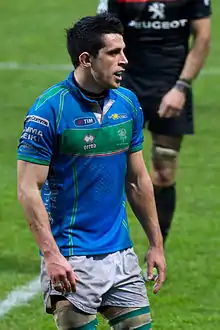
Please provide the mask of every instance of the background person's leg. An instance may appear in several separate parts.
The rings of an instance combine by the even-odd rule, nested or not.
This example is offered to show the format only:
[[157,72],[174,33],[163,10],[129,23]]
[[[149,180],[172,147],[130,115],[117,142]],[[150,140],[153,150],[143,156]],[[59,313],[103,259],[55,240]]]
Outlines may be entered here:
[[177,160],[181,145],[182,137],[174,137],[155,134],[152,134],[152,146],[151,169],[151,178],[154,186],[155,198],[157,209],[160,226],[163,237],[164,244],[170,229],[172,220],[174,215],[176,203],[176,194],[175,179],[177,164]]

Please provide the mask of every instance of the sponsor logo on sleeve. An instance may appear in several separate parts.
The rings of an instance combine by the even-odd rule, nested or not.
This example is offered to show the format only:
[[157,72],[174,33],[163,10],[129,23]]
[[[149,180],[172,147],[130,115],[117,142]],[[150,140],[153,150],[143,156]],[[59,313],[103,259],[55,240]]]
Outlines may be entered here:
[[19,153],[31,155],[37,155],[38,153],[38,152],[34,147],[33,145],[25,143],[24,141],[21,146],[19,148]]
[[49,121],[46,119],[39,116],[33,115],[28,115],[25,119],[25,123],[30,122],[34,122],[44,126],[48,126],[47,127],[49,126]]
[[21,137],[22,139],[31,141],[38,142],[43,138],[43,133],[42,131],[35,128],[29,127],[25,127],[24,129]]

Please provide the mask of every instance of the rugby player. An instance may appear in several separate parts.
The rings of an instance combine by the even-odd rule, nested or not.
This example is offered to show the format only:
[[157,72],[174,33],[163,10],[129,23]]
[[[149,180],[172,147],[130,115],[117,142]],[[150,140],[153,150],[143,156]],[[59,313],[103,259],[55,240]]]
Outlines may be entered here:
[[154,293],[158,292],[165,278],[165,262],[162,237],[157,216],[152,183],[145,166],[142,154],[143,134],[142,136],[143,115],[136,96],[130,90],[120,87],[123,72],[128,61],[124,53],[123,26],[115,16],[106,13],[83,18],[67,31],[67,48],[75,70],[63,81],[46,90],[36,101],[30,109],[24,121],[24,129],[20,139],[18,150],[18,199],[22,206],[30,228],[41,251],[41,283],[46,311],[53,314],[58,330],[77,329],[95,329],[97,324],[96,315],[98,310],[108,319],[111,327],[115,329],[152,329],[148,298],[138,262],[129,233],[129,229],[126,212],[126,195],[135,214],[147,235],[150,246],[148,254],[148,277],[152,278],[153,267],[157,268],[159,275],[154,287]]
[[124,28],[124,40],[126,45],[125,54],[128,60],[128,65],[121,84],[136,93],[144,112],[144,122],[151,133],[152,139],[151,168],[151,178],[153,183],[158,216],[164,243],[169,232],[176,205],[176,176],[177,161],[184,135],[194,133],[193,116],[192,83],[202,68],[209,52],[210,40],[210,21],[211,9],[209,0],[165,0],[161,1],[143,0],[100,0],[97,12],[107,11],[115,14],[122,21]]

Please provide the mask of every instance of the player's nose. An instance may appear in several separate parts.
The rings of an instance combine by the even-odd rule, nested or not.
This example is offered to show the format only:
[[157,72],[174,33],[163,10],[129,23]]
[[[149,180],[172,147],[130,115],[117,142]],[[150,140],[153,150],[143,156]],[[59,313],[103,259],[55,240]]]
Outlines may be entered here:
[[125,56],[124,51],[121,55],[120,62],[120,64],[127,65],[128,63],[127,57]]

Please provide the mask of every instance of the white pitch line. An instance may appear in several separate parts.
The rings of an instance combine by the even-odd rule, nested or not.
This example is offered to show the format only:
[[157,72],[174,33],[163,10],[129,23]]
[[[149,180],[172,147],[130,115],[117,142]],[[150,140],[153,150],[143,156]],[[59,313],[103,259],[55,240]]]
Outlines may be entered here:
[[73,69],[73,67],[72,65],[64,64],[29,64],[27,63],[25,64],[13,62],[0,62],[0,70],[23,70],[42,71],[64,71],[68,71]]
[[[32,64],[27,63],[7,62],[0,62],[0,70],[23,70],[28,71],[26,70],[35,71],[69,71],[73,69],[73,66],[69,64]],[[216,76],[220,75],[220,67],[211,67],[203,70],[201,72],[202,75],[211,76]]]
[[0,302],[0,319],[8,313],[15,307],[17,307],[25,304],[41,291],[39,276],[23,286],[17,288],[9,293],[5,300],[1,301]]

